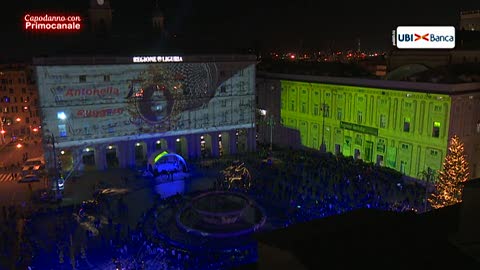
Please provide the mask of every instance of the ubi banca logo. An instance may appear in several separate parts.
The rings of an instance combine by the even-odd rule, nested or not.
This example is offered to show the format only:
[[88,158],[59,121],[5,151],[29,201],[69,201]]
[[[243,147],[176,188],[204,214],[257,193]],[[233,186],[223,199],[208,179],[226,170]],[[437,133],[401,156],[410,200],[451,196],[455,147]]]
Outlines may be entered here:
[[448,35],[442,35],[428,34],[430,33],[424,34],[419,34],[416,33],[412,34],[406,34],[398,35],[398,41],[403,42],[414,42],[418,41],[443,42],[454,42],[454,36]]
[[442,27],[438,26],[434,27],[402,27],[398,26],[396,32],[396,37],[394,40],[394,44],[399,48],[413,48],[417,49],[422,48],[446,48],[450,49],[455,47],[455,31],[454,27]]

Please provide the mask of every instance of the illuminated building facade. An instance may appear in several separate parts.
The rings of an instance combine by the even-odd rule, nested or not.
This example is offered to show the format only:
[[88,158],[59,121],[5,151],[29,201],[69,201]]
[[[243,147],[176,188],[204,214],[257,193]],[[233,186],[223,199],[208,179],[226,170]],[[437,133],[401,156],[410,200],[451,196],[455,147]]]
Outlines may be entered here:
[[9,142],[13,139],[21,139],[38,134],[38,129],[40,124],[37,106],[38,98],[38,94],[35,83],[32,79],[32,69],[27,65],[19,64],[1,65],[0,68],[0,120],[0,144]]
[[[67,170],[72,167],[80,169],[103,169],[113,167],[127,168],[144,166],[154,153],[166,150],[180,155],[187,159],[217,156],[255,150],[254,96],[255,86],[255,56],[223,56],[171,56],[79,58],[35,58],[34,62],[40,96],[39,100],[42,119],[42,131],[46,143],[53,135],[62,163],[62,169]],[[46,161],[52,163],[51,145],[45,144]]]
[[[418,178],[419,173],[430,168],[436,170],[441,169],[443,160],[446,154],[448,139],[456,133],[464,143],[472,177],[480,176],[480,105],[480,83],[454,84],[435,84],[349,78],[340,78],[312,76],[263,73],[258,76],[257,81],[258,107],[266,110],[271,112],[279,126],[297,131],[302,146],[319,150],[323,140],[328,152],[352,157],[395,169],[408,176]],[[267,143],[270,131],[267,125],[259,125],[259,138]],[[281,133],[296,136],[295,132],[282,132],[280,127],[273,134]]]

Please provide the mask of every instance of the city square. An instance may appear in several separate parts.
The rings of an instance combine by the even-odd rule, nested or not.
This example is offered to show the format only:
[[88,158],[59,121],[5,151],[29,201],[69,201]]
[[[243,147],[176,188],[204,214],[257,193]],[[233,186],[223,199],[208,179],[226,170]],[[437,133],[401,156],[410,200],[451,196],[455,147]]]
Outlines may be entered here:
[[334,2],[301,1],[289,3],[274,1],[245,1],[235,4],[219,1],[134,1],[93,0],[87,1],[28,0],[11,2],[0,15],[3,37],[0,47],[0,270],[167,270],[359,269],[480,269],[480,10],[477,3],[461,0],[443,5],[418,2],[414,8],[402,2],[395,5],[361,2],[340,6]]

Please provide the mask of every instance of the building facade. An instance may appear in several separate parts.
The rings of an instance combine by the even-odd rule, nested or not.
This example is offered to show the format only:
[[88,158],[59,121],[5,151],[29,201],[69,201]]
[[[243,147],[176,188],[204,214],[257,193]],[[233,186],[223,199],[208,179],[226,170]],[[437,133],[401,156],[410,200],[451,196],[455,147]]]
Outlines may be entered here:
[[[277,115],[278,125],[300,132],[300,145],[319,150],[323,141],[328,152],[356,158],[395,169],[410,177],[418,178],[419,174],[427,169],[440,170],[447,151],[449,138],[455,134],[459,136],[464,143],[472,177],[477,177],[480,173],[480,105],[480,83],[449,85],[346,78],[339,78],[265,73],[258,76],[257,80],[258,106]],[[262,95],[279,100],[280,109],[276,111],[271,105],[259,102],[267,100]],[[268,127],[259,124],[260,133],[268,134]],[[264,140],[268,136],[258,136]]]
[[34,61],[40,96],[40,107],[47,165],[54,166],[51,141],[55,141],[56,152],[63,170],[76,169],[80,170],[116,167],[128,168],[143,166],[153,154],[167,150],[181,155],[188,160],[209,156],[217,157],[221,155],[255,150],[254,94],[255,90],[255,57],[245,56],[163,56],[100,58],[38,58]]
[[32,77],[32,70],[30,66],[22,64],[11,64],[0,66],[0,124],[0,144],[8,143],[17,140],[34,139],[39,133],[39,129],[40,125],[39,116],[37,105],[38,99],[38,94],[35,82]]
[[461,30],[470,31],[480,31],[480,10],[473,10],[469,11],[462,11],[460,14],[460,28]]

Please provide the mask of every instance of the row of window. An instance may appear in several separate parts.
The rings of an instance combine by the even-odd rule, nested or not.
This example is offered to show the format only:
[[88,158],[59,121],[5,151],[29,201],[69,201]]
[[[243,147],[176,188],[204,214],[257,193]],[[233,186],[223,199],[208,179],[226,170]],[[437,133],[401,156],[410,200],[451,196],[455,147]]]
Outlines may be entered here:
[[[5,92],[7,91],[7,87],[5,86],[0,86],[0,90],[1,90]],[[8,88],[9,95],[10,94],[14,94],[14,92],[15,92],[13,88]],[[26,88],[21,88],[21,90],[22,94],[26,94],[27,92]]]
[[[13,124],[15,119],[8,117],[2,117],[1,120],[2,121],[4,125],[9,125]],[[26,117],[25,120],[25,124],[30,124],[30,117]],[[36,124],[36,121],[33,121],[33,124]]]
[[[79,75],[79,81],[80,83],[84,83],[87,82],[87,75]],[[106,74],[107,75],[103,75],[103,81],[105,82],[109,82],[111,79],[110,75]],[[239,70],[237,74],[240,76],[244,76],[244,70],[242,69],[240,70]],[[222,78],[226,76],[226,75],[225,71],[220,71],[220,75]]]
[[[19,102],[26,103],[30,102],[30,97],[28,96],[25,97],[21,96],[18,100],[17,97],[13,97],[13,102],[11,98],[7,96],[3,96],[0,100],[0,103],[11,103],[9,102],[15,103]],[[35,104],[37,102],[36,98],[35,100]]]
[[[13,84],[13,80],[11,79],[2,79],[1,81],[0,79],[0,83],[3,85],[11,85]],[[26,83],[26,79],[24,78],[18,78],[17,81],[19,84],[24,84]]]
[[[321,109],[319,104],[313,104],[313,115],[316,116],[320,115],[319,111],[323,111],[323,117],[330,117],[329,105],[323,103]],[[432,137],[440,137],[440,129],[441,125],[440,122],[434,121],[432,128]],[[380,114],[379,121],[379,128],[387,128],[387,115],[383,114]],[[405,117],[404,119],[403,132],[410,132],[411,121],[410,117]],[[363,113],[362,111],[357,111],[357,124],[364,124]],[[345,119],[343,119],[343,112],[342,108],[337,108],[337,120],[341,121]],[[306,104],[304,101],[301,106],[301,113],[306,113]],[[291,110],[294,111],[295,101],[292,100],[290,107]]]
[[[432,137],[436,137],[436,138],[440,137],[440,131],[441,123],[436,121],[435,120],[432,124]],[[410,132],[411,119],[409,117],[405,117],[404,120],[403,131],[406,132]]]

